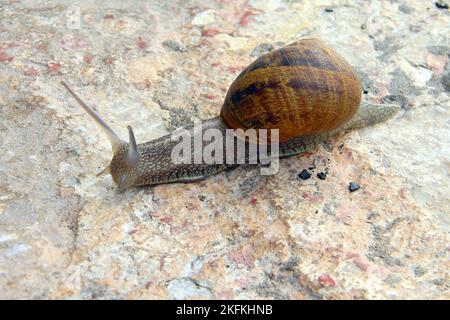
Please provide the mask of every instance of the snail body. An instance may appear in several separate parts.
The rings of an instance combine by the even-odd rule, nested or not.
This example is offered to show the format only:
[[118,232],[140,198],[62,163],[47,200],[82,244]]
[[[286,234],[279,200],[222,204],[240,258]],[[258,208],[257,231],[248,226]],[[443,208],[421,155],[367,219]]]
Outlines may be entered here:
[[[262,56],[249,65],[230,86],[219,116],[203,122],[200,131],[194,127],[185,129],[191,136],[204,135],[210,128],[225,136],[228,129],[254,129],[258,134],[261,129],[279,129],[279,157],[287,157],[307,151],[322,141],[342,131],[368,126],[386,120],[399,111],[398,105],[377,105],[365,104],[361,106],[361,89],[359,81],[351,66],[335,52],[316,39],[305,39],[293,43]],[[171,154],[178,141],[172,140],[172,134],[137,145],[132,128],[128,126],[129,142],[122,141],[107,124],[91,109],[63,82],[64,86],[78,102],[96,121],[106,133],[112,145],[114,155],[110,164],[101,174],[109,172],[120,190],[133,186],[150,185],[175,182],[188,182],[200,180],[236,165],[236,162],[200,163],[174,163]],[[233,144],[233,150],[223,142],[223,157],[238,158]],[[191,154],[195,153],[194,144],[191,144]],[[201,139],[204,148],[208,144]]]

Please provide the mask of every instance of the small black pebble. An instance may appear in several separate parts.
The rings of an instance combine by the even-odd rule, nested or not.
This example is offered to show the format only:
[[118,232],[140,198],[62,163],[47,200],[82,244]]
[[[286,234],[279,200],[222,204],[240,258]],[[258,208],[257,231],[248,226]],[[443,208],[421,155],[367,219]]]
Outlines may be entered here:
[[449,5],[443,1],[436,1],[435,4],[437,8],[442,9],[449,9]]
[[302,180],[306,180],[310,178],[311,174],[305,169],[303,169],[298,175],[298,177],[302,179]]
[[349,191],[352,192],[356,191],[356,190],[360,189],[359,183],[358,185],[356,182],[350,182],[349,185]]
[[326,7],[325,12],[333,12],[333,9],[331,8],[327,8]]
[[322,180],[325,180],[326,178],[326,174],[323,172],[319,172],[318,174],[317,172],[317,177]]
[[368,90],[363,90],[363,92],[364,94],[368,94]]

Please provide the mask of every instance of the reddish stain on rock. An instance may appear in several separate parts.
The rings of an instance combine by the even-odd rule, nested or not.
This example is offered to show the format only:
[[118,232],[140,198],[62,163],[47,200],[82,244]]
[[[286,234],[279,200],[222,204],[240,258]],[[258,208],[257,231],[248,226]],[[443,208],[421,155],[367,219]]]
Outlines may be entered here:
[[50,73],[55,73],[59,71],[61,67],[62,66],[58,63],[54,62],[51,62],[47,63],[47,71]]
[[255,15],[258,14],[252,11],[246,11],[242,17],[240,18],[239,23],[239,24],[241,27],[246,26],[251,22],[255,20],[251,17]]
[[229,68],[228,66],[228,70],[232,73],[235,73],[241,70],[243,68],[238,67],[234,67],[230,66]]
[[104,63],[109,65],[113,64],[114,60],[112,59],[114,58],[108,57],[103,59]]
[[[379,81],[374,81],[373,86],[375,88],[379,90],[379,95],[378,100],[379,98],[380,97],[389,94],[389,91],[387,87],[383,82]],[[376,102],[379,103],[379,102],[380,101]]]
[[324,197],[322,193],[316,192],[313,193],[309,192],[303,192],[302,195],[302,197],[310,202],[322,202],[324,199]]
[[83,58],[83,62],[87,64],[90,64],[92,62],[93,56],[90,54],[86,54]]
[[210,65],[213,67],[217,67],[221,65],[219,62],[215,62]]
[[367,271],[369,267],[369,264],[363,261],[361,257],[360,259],[359,257],[355,259],[354,258],[353,262],[359,269],[363,271]]
[[352,160],[353,158],[352,150],[347,148],[344,148],[343,150],[343,154],[346,160]]
[[172,222],[172,218],[170,217],[162,217],[164,218],[160,218],[159,220],[164,223],[169,224]]
[[439,74],[443,73],[444,69],[445,66],[448,61],[448,57],[443,55],[436,55],[429,53],[428,53],[426,57],[426,62],[428,67],[435,72]]
[[329,254],[332,259],[336,260],[340,260],[342,258],[343,252],[342,250],[336,247],[328,247],[325,249],[328,254]]
[[40,43],[42,44],[38,44],[36,47],[38,50],[46,52],[48,50],[48,46],[46,44]]
[[369,272],[373,274],[379,278],[379,279],[383,280],[387,278],[387,274],[385,270],[382,266],[381,266],[374,265],[369,268]]
[[231,290],[223,290],[225,291],[221,291],[217,292],[214,296],[214,299],[219,300],[231,300],[233,297],[233,291]]
[[335,215],[336,219],[346,225],[351,225],[352,221],[352,214],[354,215],[358,212],[357,208],[353,206],[349,207],[345,205],[340,205],[335,211]]
[[239,249],[231,251],[229,255],[230,259],[235,262],[239,264],[243,264],[250,268],[253,268],[254,266],[255,259],[253,255],[254,249],[253,251],[253,246],[250,244],[248,244],[243,247]]
[[160,215],[161,214],[157,211],[149,211],[148,214],[150,217],[159,217]]
[[33,67],[29,68],[27,68],[23,71],[25,75],[29,76],[33,76],[33,77],[38,75],[38,70]]
[[130,231],[129,230],[128,235],[130,235],[130,236],[136,233],[137,231],[137,229],[134,229]]
[[257,204],[257,200],[258,199],[255,198],[251,199],[249,203],[252,205],[256,205]]
[[0,49],[8,48],[12,48],[19,47],[19,44],[11,42],[7,43],[1,43],[0,45]]
[[210,29],[206,29],[202,30],[201,35],[205,37],[212,37],[220,33],[221,33],[221,31],[217,29],[213,28],[208,28]]
[[144,286],[146,288],[144,289],[148,289],[153,285],[153,281],[149,280],[151,281],[147,281]]
[[190,226],[192,226],[192,223],[189,221],[185,220],[181,225],[173,225],[175,226],[170,225],[171,229],[171,233],[172,235],[176,235],[181,233],[184,232],[189,229]]
[[148,47],[148,45],[146,41],[141,37],[138,37],[136,40],[136,44],[140,49],[144,49]]
[[205,39],[203,39],[199,41],[200,42],[193,47],[197,48],[206,47],[211,47],[211,42]]
[[160,270],[162,271],[164,267],[165,263],[165,257],[167,256],[162,256],[160,259]]
[[348,253],[347,252],[345,256],[346,258],[347,259],[352,259],[361,257],[358,255],[360,254],[349,252]]
[[372,195],[372,193],[368,190],[364,190],[364,192],[363,193],[368,196],[371,197]]
[[407,190],[406,188],[402,188],[401,190],[400,188],[399,195],[400,197],[404,199],[406,198],[407,194]]
[[335,280],[330,276],[326,274],[323,274],[318,277],[318,279],[319,285],[322,287],[334,287],[336,284]]
[[14,57],[10,55],[5,53],[2,51],[0,51],[0,62],[4,62],[9,63],[14,59]]
[[214,95],[206,94],[202,95],[207,99],[209,100],[213,100],[217,97]]
[[114,19],[115,18],[113,14],[106,14],[104,17],[104,19]]
[[367,271],[369,267],[369,263],[368,263],[357,253],[352,253],[350,252],[346,254],[346,258],[353,261],[353,262],[359,269],[363,271]]
[[87,42],[83,39],[73,36],[74,37],[69,37],[62,39],[61,40],[61,44],[63,49],[65,50],[74,49],[78,49],[85,48],[88,46],[88,42]]

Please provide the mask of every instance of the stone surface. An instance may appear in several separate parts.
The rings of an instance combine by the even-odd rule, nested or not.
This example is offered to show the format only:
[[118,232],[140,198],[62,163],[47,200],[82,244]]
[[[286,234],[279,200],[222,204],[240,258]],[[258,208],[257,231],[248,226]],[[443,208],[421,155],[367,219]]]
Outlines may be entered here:
[[[110,1],[104,4],[84,2],[76,7],[71,1],[25,1],[0,4],[0,147],[0,298],[167,299],[254,299],[332,299],[359,298],[408,299],[412,298],[449,299],[449,190],[450,159],[449,90],[449,10],[438,9],[432,1],[332,1],[174,1]],[[119,194],[110,177],[95,178],[95,174],[107,165],[112,154],[105,136],[58,84],[65,80],[125,138],[127,125],[132,125],[140,142],[153,139],[187,123],[217,115],[229,84],[256,55],[303,37],[318,37],[330,44],[354,65],[362,79],[366,101],[380,102],[383,97],[400,97],[404,110],[389,122],[333,138],[307,154],[281,160],[280,172],[274,176],[261,176],[258,169],[238,168],[196,183],[137,188]],[[297,179],[298,171],[312,166],[316,171],[309,180]],[[352,194],[347,189],[349,181],[358,181],[362,188]],[[326,180],[317,179],[316,172],[327,172]]]

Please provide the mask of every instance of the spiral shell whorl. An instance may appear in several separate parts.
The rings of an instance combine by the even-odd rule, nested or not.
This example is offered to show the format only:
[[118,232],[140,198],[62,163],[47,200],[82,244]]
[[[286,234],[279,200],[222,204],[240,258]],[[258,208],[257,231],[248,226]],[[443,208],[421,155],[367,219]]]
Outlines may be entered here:
[[245,130],[249,128],[262,129],[280,129],[280,142],[289,140],[295,137],[325,132],[335,129],[351,119],[358,109],[361,99],[361,89],[359,81],[351,66],[335,52],[316,39],[307,39],[298,41],[260,57],[247,67],[230,86],[221,111],[221,116],[228,127],[235,129],[240,128]]

